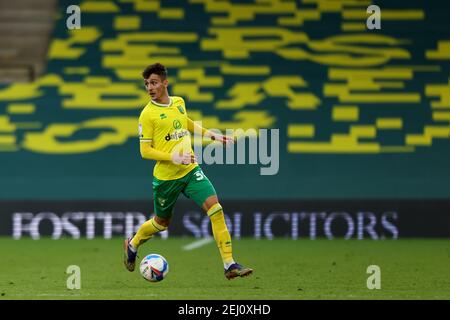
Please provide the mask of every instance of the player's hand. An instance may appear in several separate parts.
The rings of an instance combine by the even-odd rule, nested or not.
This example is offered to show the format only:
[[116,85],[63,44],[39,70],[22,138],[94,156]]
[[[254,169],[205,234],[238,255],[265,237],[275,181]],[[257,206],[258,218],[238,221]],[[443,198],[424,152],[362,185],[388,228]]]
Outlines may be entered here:
[[186,165],[197,162],[197,158],[196,158],[195,154],[191,153],[186,153],[180,154],[177,152],[176,152],[172,154],[172,161],[177,164],[182,164]]
[[235,143],[235,139],[232,137],[215,133],[211,135],[211,138],[212,140],[221,142],[223,145],[227,146],[231,146]]

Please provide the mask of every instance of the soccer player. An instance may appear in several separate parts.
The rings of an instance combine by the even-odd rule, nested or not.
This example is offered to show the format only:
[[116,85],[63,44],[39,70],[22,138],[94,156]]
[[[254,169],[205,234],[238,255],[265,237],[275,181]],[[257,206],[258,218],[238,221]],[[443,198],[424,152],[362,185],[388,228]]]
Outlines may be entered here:
[[203,136],[209,137],[226,145],[235,141],[231,138],[208,130],[195,123],[188,117],[184,101],[181,97],[169,96],[168,89],[167,70],[162,64],[157,63],[147,67],[143,72],[144,83],[151,100],[142,111],[139,120],[140,153],[143,159],[156,160],[153,175],[153,190],[155,215],[141,226],[133,236],[125,240],[124,247],[124,263],[129,272],[134,270],[138,248],[157,233],[166,230],[170,223],[174,206],[180,193],[191,199],[205,211],[210,219],[214,237],[223,261],[225,277],[231,279],[250,275],[254,271],[237,263],[233,260],[231,238],[225,222],[223,210],[214,188],[197,163],[191,144],[190,133],[201,132]]

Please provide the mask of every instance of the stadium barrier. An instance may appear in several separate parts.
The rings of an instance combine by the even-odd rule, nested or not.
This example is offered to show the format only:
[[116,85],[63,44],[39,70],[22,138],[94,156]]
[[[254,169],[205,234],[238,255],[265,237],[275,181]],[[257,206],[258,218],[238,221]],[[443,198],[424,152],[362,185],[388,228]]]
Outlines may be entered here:
[[[450,200],[352,200],[264,201],[227,200],[221,202],[225,209],[227,223],[233,238],[250,237],[261,239],[288,238],[293,240],[302,239],[351,239],[394,240],[402,238],[425,237],[450,237]],[[67,238],[99,238],[125,237],[137,229],[140,224],[150,217],[153,204],[149,201],[2,201],[0,205],[0,235],[12,237],[16,239],[50,237],[54,239]],[[170,229],[160,235],[164,238],[175,236],[182,236],[200,238],[212,236],[209,219],[192,201],[180,201],[176,206]]]

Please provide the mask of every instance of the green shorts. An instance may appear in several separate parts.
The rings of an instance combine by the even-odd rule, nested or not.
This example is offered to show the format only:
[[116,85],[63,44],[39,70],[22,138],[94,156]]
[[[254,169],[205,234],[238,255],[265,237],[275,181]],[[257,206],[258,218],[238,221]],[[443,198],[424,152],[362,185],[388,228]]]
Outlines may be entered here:
[[170,219],[172,216],[174,206],[178,198],[180,193],[182,193],[188,198],[192,199],[197,205],[201,207],[207,198],[211,196],[216,195],[216,191],[208,178],[204,174],[199,166],[197,166],[185,176],[179,179],[171,180],[160,180],[154,177],[153,182],[154,209],[157,216],[164,219]]

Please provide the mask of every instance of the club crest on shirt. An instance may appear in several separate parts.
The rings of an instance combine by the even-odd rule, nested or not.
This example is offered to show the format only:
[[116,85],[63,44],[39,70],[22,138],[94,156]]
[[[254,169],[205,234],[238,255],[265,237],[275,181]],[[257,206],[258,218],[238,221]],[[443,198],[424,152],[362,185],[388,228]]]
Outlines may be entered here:
[[182,126],[181,122],[177,119],[173,121],[173,127],[178,130],[178,128],[179,130]]

